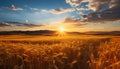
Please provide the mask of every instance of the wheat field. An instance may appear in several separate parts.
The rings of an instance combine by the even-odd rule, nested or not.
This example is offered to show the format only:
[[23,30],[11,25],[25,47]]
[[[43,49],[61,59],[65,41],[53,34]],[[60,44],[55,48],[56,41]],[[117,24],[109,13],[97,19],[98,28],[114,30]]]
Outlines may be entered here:
[[2,35],[4,36],[0,36],[0,69],[120,69],[120,36],[96,36],[88,35],[70,36],[36,36],[18,35]]

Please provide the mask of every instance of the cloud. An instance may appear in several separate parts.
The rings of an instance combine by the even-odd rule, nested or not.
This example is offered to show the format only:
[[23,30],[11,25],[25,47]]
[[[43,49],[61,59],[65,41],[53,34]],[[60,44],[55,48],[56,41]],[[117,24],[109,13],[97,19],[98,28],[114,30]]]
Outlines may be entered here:
[[90,9],[94,11],[98,11],[103,9],[102,8],[105,6],[108,6],[109,4],[109,0],[90,0],[88,2],[90,3],[88,5],[89,9]]
[[45,13],[49,12],[49,10],[42,9],[41,12]]
[[64,21],[64,23],[76,23],[80,22],[80,20],[71,18],[66,18]]
[[[26,23],[15,22],[5,21],[4,22],[0,22],[0,27],[27,27],[25,28],[29,27],[27,28],[32,27],[39,27],[44,25],[42,25],[30,24],[27,22],[28,23],[24,22]],[[25,21],[27,21],[26,19]]]
[[60,14],[68,12],[72,12],[74,10],[71,8],[62,8],[58,9],[53,9],[52,8],[51,13],[56,14]]
[[66,0],[66,3],[70,4],[72,6],[79,6],[83,0]]
[[94,22],[103,21],[101,22],[106,21],[110,21],[119,20],[120,18],[120,0],[66,0],[66,3],[70,4],[72,6],[76,7],[76,8],[78,11],[82,10],[86,10],[85,8],[80,8],[82,7],[78,8],[77,7],[78,6],[79,6],[84,2],[88,2],[88,9],[87,10],[90,10],[90,9],[94,11],[91,13],[89,13],[85,15],[83,15],[83,19],[82,20],[90,22]]
[[88,2],[88,8],[94,10],[92,11],[97,11],[101,10],[104,6],[108,6],[108,8],[112,8],[118,6],[116,7],[120,7],[120,0],[66,0],[66,3],[70,4],[72,6],[76,6],[74,7],[79,6],[84,2]]
[[40,9],[36,8],[29,8],[32,10],[36,10],[36,11]]
[[101,22],[105,21],[109,21],[120,20],[120,8],[112,8],[105,10],[101,12],[94,12],[89,14],[84,17],[86,20],[86,21],[90,21],[94,22],[101,21]]
[[81,12],[76,13],[78,14],[85,15],[83,14],[85,13]]
[[29,22],[29,20],[25,20],[25,24],[28,24]]
[[90,10],[87,8],[79,7],[81,8],[77,8],[75,9],[79,11],[82,10]]
[[120,9],[120,0],[111,0],[109,8],[119,7]]
[[65,18],[67,19],[64,19],[63,23],[70,24],[72,24],[78,26],[86,25],[88,23],[83,22],[79,19],[69,18]]
[[61,14],[74,11],[74,9],[70,8],[58,8],[60,9],[56,9],[44,10],[46,9],[41,10],[41,12],[48,13],[57,14]]
[[3,8],[0,8],[0,12],[2,9]]
[[1,22],[0,23],[0,27],[9,26],[11,26],[9,23]]
[[14,5],[12,5],[8,7],[10,10],[15,10],[13,11],[21,10],[19,11],[23,10],[23,8],[19,8]]

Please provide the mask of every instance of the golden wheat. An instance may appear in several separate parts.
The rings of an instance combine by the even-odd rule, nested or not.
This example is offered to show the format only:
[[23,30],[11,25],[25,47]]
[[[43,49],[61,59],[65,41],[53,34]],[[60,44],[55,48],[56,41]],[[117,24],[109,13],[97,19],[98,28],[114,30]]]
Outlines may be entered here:
[[108,37],[100,38],[102,36],[100,36],[93,38],[92,37],[88,39],[85,35],[83,40],[80,36],[78,37],[77,35],[75,38],[69,37],[60,37],[50,38],[49,40],[48,36],[46,39],[37,40],[36,38],[31,38],[34,40],[18,40],[20,39],[8,40],[10,39],[2,40],[1,38],[0,43],[0,69],[120,69],[120,42],[119,44],[120,38],[110,37],[112,38]]

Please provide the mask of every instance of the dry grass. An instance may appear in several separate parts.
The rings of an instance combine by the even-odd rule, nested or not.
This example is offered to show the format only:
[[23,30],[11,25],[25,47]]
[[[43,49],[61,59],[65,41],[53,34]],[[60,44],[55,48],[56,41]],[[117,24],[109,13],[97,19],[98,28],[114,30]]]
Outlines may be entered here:
[[[33,36],[22,37],[12,36],[0,36],[1,37],[0,42],[0,69],[120,69],[120,42],[119,44],[120,39],[118,35],[118,37],[110,36],[86,36],[64,37],[56,37],[48,36],[50,37],[37,36],[31,37]],[[14,37],[13,39],[11,38]],[[18,38],[20,39],[17,39]]]

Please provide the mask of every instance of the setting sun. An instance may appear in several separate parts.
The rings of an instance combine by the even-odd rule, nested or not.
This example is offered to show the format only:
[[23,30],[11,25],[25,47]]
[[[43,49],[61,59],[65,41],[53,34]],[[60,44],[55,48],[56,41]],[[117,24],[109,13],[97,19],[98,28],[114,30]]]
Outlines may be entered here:
[[65,28],[64,27],[60,27],[59,30],[60,32],[64,32],[65,30]]

